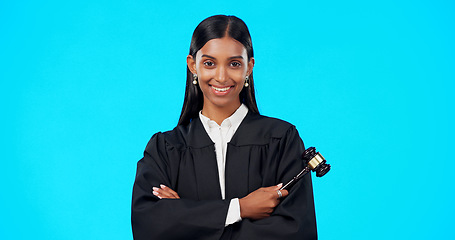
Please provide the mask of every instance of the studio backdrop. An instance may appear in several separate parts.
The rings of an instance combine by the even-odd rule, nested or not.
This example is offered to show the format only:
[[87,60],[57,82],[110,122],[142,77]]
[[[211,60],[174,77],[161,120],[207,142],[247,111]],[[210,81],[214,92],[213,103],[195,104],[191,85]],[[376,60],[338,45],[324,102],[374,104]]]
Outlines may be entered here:
[[252,36],[256,62],[254,72],[259,110],[262,114],[283,119],[295,125],[306,146],[315,146],[333,167],[324,178],[313,177],[317,225],[320,239],[455,239],[453,224],[455,193],[453,171],[455,165],[453,156],[455,68],[455,3],[451,1],[353,1],[192,1],[32,1],[20,0],[0,2],[0,239],[132,239],[130,219],[131,197],[137,162],[141,157],[148,141],[155,132],[170,130],[176,126],[183,102],[186,74],[186,61],[193,29],[206,17],[217,14],[237,15],[247,23]]

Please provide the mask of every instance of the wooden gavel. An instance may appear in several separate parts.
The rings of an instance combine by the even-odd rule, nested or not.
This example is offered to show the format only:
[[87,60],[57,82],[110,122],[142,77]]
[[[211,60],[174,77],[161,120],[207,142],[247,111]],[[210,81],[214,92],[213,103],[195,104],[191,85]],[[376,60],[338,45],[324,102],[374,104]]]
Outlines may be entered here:
[[306,167],[301,171],[291,180],[279,189],[281,190],[285,189],[288,190],[298,181],[305,175],[309,172],[311,171],[316,172],[316,177],[321,177],[325,175],[331,168],[330,164],[326,164],[326,160],[324,158],[320,153],[316,151],[315,147],[310,147],[306,149],[302,155],[302,158],[306,165]]

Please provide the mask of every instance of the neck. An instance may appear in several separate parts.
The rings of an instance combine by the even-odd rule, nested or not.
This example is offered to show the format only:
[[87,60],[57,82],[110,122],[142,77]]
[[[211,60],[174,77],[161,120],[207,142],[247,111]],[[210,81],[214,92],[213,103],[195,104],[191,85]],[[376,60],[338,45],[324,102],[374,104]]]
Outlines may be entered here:
[[228,106],[220,107],[212,105],[206,104],[204,103],[202,111],[202,114],[210,119],[214,121],[219,125],[227,118],[229,117],[240,107],[241,103],[236,104],[232,104]]

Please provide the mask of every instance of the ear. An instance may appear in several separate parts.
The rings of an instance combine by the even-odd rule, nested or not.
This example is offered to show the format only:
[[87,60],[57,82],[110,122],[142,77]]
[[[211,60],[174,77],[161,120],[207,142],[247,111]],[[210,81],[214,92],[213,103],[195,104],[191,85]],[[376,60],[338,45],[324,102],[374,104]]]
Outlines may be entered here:
[[248,65],[247,74],[248,76],[252,73],[255,62],[255,60],[252,56],[249,60]]
[[192,55],[188,55],[187,58],[187,65],[190,71],[194,74],[198,73],[196,71],[196,62]]

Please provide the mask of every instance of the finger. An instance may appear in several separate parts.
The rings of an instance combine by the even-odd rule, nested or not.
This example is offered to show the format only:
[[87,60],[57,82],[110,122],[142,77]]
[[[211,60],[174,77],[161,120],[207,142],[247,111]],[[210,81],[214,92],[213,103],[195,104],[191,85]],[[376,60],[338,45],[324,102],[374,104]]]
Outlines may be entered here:
[[176,193],[178,192],[176,192],[170,188],[162,184],[160,185],[161,189],[165,190],[166,192],[170,194],[175,198],[180,198],[178,194]]
[[158,197],[158,198],[162,199],[162,197],[160,193],[159,192],[159,188],[155,187],[151,188],[153,189],[152,193],[154,193],[152,194]]
[[276,190],[276,194],[275,195],[277,199],[280,199],[286,197],[288,195],[288,191],[286,190]]
[[153,190],[154,193],[153,194],[158,197],[163,198],[175,198],[171,193],[165,190],[160,188],[154,187]]
[[175,198],[171,193],[165,190],[161,189],[157,192],[159,192],[163,198]]
[[283,197],[283,196],[280,190],[277,190],[276,193],[276,199],[279,199]]
[[278,190],[281,192],[282,198],[286,197],[287,195],[288,197],[289,192],[286,190]]
[[281,188],[277,185],[272,185],[274,186],[264,187],[263,186],[263,190],[266,191],[275,191],[280,189]]

